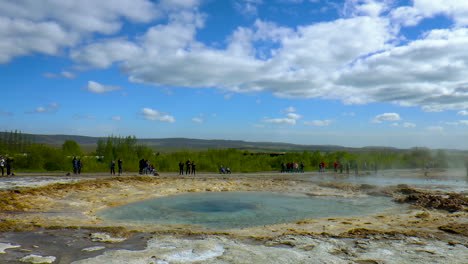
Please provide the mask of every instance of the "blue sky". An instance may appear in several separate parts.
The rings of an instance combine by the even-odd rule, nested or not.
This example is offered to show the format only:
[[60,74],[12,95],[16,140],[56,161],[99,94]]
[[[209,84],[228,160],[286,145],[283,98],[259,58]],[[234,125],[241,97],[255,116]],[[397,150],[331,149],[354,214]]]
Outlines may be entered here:
[[0,0],[0,68],[1,88],[0,121],[2,130],[20,130],[25,133],[85,135],[91,136],[134,135],[140,138],[186,137],[190,138],[285,142],[303,144],[328,144],[354,147],[373,146],[450,148],[468,149],[468,8],[468,2],[455,0],[269,0],[102,0],[61,0]]

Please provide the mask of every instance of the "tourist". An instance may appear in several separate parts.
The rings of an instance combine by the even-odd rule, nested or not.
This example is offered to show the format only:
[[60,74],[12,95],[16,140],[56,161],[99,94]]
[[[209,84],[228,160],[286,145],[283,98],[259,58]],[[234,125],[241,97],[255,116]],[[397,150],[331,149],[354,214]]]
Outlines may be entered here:
[[283,161],[281,164],[281,173],[287,172],[286,171],[286,165]]
[[293,165],[293,169],[296,174],[299,170],[299,164],[296,162],[294,162]]
[[184,173],[184,164],[181,160],[179,163],[179,175],[183,175]]
[[2,172],[2,176],[4,176],[5,159],[1,156],[0,157],[0,168]]
[[145,160],[144,174],[146,175],[147,174],[150,172],[150,164],[149,160]]
[[191,166],[191,170],[193,175],[195,175],[196,169],[196,163],[193,161],[192,160]]
[[82,159],[78,159],[77,164],[77,173],[80,174],[81,174],[81,171],[83,164],[81,160]]
[[119,158],[118,161],[118,175],[119,175],[123,174],[123,162],[121,158]]
[[185,164],[186,168],[185,174],[188,175],[186,174],[190,174],[191,170],[191,164],[190,160],[187,160]]
[[226,173],[227,174],[231,174],[231,172],[230,167],[228,167],[225,169]]
[[223,166],[224,165],[221,165],[219,170],[220,174],[225,174],[225,170]]
[[8,157],[6,160],[6,164],[7,176],[13,175],[12,171],[11,173],[12,167],[13,159],[12,157]]
[[139,174],[142,175],[143,173],[143,172],[145,165],[145,160],[143,159],[142,158],[139,162]]
[[110,173],[111,175],[115,175],[115,160],[112,160],[110,166]]
[[78,162],[76,156],[75,156],[72,161],[73,171],[74,174],[77,174],[78,166]]
[[301,161],[300,168],[300,172],[303,173],[304,173],[305,164],[302,162]]

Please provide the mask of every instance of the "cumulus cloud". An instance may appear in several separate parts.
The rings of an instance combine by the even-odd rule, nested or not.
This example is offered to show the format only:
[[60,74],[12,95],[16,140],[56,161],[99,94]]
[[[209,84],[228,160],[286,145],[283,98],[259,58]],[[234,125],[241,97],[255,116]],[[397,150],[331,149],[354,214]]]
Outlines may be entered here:
[[304,124],[307,125],[323,127],[331,125],[333,122],[333,120],[313,120],[309,121],[304,121]]
[[174,123],[175,122],[175,118],[173,116],[169,115],[166,113],[160,112],[156,110],[154,110],[150,108],[143,108],[140,113],[142,116],[143,114],[144,119],[154,121],[166,122],[170,123]]
[[[130,81],[162,87],[219,88],[229,92],[269,92],[279,97],[296,98],[314,98],[340,100],[346,104],[362,104],[376,102],[386,102],[404,106],[418,106],[427,111],[438,111],[468,108],[468,86],[466,79],[468,72],[468,56],[466,52],[468,41],[468,5],[467,1],[451,0],[414,0],[412,5],[394,8],[391,0],[347,0],[344,5],[345,17],[331,21],[289,28],[268,21],[256,20],[251,26],[239,26],[225,40],[225,48],[215,48],[197,40],[197,32],[204,27],[206,16],[196,10],[201,1],[165,0],[155,3],[149,0],[87,1],[60,1],[46,0],[39,2],[19,0],[0,2],[0,63],[9,61],[12,57],[36,53],[58,55],[65,48],[71,48],[70,57],[76,62],[85,66],[103,69],[118,63],[122,73],[128,75]],[[447,16],[456,23],[455,27],[448,29],[429,30],[417,39],[403,42],[398,27],[416,25],[425,18],[432,17],[439,14]],[[137,37],[124,37],[94,40],[88,36],[97,33],[101,35],[115,34],[121,29],[124,21],[147,23],[167,15],[165,23],[154,23]],[[259,0],[236,0],[237,5],[244,13],[255,12],[263,2]],[[86,36],[89,41],[89,45],[79,45]],[[65,10],[74,10],[73,15]]]
[[413,7],[422,13],[426,17],[432,17],[436,15],[442,14],[451,17],[455,22],[459,26],[468,26],[468,2],[464,1],[454,0],[414,0]]
[[380,1],[372,0],[346,0],[344,6],[344,14],[350,16],[367,16],[378,17],[382,13],[390,8],[391,1],[387,0],[378,0]]
[[395,113],[385,113],[375,116],[373,120],[371,121],[374,123],[381,123],[385,121],[397,121],[401,120],[401,118],[399,114]]
[[108,67],[112,65],[113,63],[123,61],[137,55],[141,52],[140,48],[136,45],[123,39],[110,39],[88,45],[83,48],[72,51],[70,56],[75,61],[94,68],[98,68],[103,69]]
[[[87,39],[95,33],[106,35],[114,34],[121,30],[124,21],[132,23],[147,23],[165,17],[167,12],[184,9],[190,9],[200,4],[200,0],[162,0],[156,3],[149,0],[126,0],[104,1],[83,0],[79,1],[69,0],[58,1],[54,0],[33,1],[27,0],[18,0],[14,1],[0,1],[0,50],[0,63],[8,63],[13,57],[27,55],[34,53],[42,53],[50,55],[59,55],[64,48],[74,47],[81,43],[83,39]],[[79,56],[75,55],[79,61]]]
[[461,110],[463,111],[459,111],[457,114],[457,115],[464,116],[468,116],[468,111],[466,110]]
[[109,86],[103,85],[93,81],[88,81],[88,85],[82,89],[84,90],[93,93],[102,94],[119,90],[121,90],[121,88],[116,86]]
[[[298,119],[302,118],[302,116],[296,113],[290,112],[288,112],[284,118],[280,118],[266,119],[264,121],[265,123],[278,124],[282,124],[295,125]],[[293,109],[288,108],[287,110],[293,110]],[[295,111],[295,108],[294,110]]]

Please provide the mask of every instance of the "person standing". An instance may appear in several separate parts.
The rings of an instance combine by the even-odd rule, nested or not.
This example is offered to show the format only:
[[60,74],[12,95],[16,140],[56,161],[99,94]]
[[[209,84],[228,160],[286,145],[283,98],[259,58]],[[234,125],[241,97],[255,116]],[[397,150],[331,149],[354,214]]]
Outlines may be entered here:
[[75,156],[72,161],[73,171],[74,174],[77,174],[78,165],[77,161],[76,156]]
[[115,160],[112,160],[110,166],[110,173],[111,175],[115,175]]
[[0,167],[2,174],[2,176],[4,176],[5,160],[1,155],[0,158]]
[[184,164],[181,160],[179,163],[179,175],[183,175],[184,173]]
[[145,162],[146,163],[144,159],[141,159],[139,162],[139,174],[141,175],[143,174],[143,170],[145,166]]
[[82,159],[78,159],[77,164],[77,173],[80,174],[81,174],[81,170],[83,166],[83,164],[81,160]]
[[13,159],[12,157],[8,157],[6,160],[6,164],[7,176],[11,176],[9,175],[13,173],[11,171],[12,167]]
[[123,174],[123,162],[121,158],[119,158],[118,163],[118,175],[119,175]]
[[191,163],[191,171],[194,176],[196,172],[196,164],[193,160]]
[[186,169],[185,174],[187,174],[185,175],[190,174],[191,170],[191,164],[190,160],[187,160],[185,164],[186,165]]

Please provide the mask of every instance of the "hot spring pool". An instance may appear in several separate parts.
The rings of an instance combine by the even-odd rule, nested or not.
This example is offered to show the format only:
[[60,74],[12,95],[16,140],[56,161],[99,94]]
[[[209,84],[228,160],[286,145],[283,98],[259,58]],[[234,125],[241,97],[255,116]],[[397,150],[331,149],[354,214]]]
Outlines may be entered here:
[[285,194],[265,192],[222,192],[220,193],[195,193],[183,194],[148,200],[107,209],[97,212],[97,216],[107,221],[111,221],[147,224],[180,224],[201,225],[209,228],[218,229],[240,228],[291,222],[312,218],[329,217],[356,216],[370,214],[399,206],[392,202],[391,198],[381,197],[355,198],[321,197],[294,196]]

